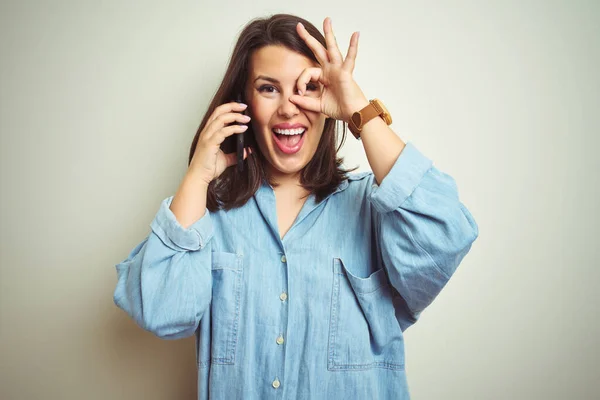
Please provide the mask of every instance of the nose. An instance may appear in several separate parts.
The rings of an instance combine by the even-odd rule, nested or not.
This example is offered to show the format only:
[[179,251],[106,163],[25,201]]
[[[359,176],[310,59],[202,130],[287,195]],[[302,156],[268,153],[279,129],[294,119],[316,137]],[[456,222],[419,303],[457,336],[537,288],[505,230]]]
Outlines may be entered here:
[[279,107],[278,111],[279,115],[289,119],[299,114],[299,108],[287,98],[284,95],[283,98]]

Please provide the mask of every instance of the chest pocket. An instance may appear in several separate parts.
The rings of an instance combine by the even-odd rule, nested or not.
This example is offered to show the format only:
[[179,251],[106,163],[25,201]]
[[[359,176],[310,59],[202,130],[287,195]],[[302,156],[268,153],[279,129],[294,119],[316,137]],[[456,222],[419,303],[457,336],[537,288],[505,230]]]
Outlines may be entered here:
[[403,334],[395,314],[393,290],[383,269],[379,269],[366,278],[360,278],[353,275],[348,271],[341,259],[337,258],[333,260],[333,289],[330,316],[330,330],[328,344],[328,370],[359,370],[377,367],[404,370],[404,343]]
[[242,297],[243,271],[243,261],[241,256],[234,253],[222,252],[212,252],[212,296],[210,310],[210,327],[205,325],[204,329],[210,329],[210,343],[203,343],[197,342],[199,366],[204,367],[210,363],[217,364],[235,364]]

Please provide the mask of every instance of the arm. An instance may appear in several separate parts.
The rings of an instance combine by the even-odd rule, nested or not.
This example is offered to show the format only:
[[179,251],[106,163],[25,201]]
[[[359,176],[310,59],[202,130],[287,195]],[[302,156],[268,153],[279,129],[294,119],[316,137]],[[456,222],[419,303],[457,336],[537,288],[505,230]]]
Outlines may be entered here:
[[[406,302],[405,311],[409,316],[401,326],[405,329],[438,294],[469,249],[478,234],[478,228],[471,214],[459,201],[455,182],[451,177],[439,171],[411,145],[403,143],[381,118],[375,118],[364,125],[361,135],[369,162],[374,174],[375,188],[367,187],[367,194],[375,210],[374,217],[383,263],[392,284]],[[297,32],[311,50],[320,64],[319,68],[306,68],[298,79],[298,95],[292,95],[289,99],[303,109],[320,112],[336,120],[348,121],[353,113],[367,104],[366,97],[352,76],[358,49],[358,31],[352,34],[347,55],[344,60],[332,29],[331,20],[327,17],[323,24],[326,46],[312,36],[300,22],[297,27]],[[303,97],[308,82],[316,80],[325,86],[319,98]]]
[[367,195],[374,209],[376,233],[381,251],[383,266],[387,271],[391,283],[404,299],[406,322],[404,329],[416,321],[420,314],[439,294],[471,247],[478,234],[478,227],[473,217],[467,209],[459,200],[456,183],[452,177],[440,171],[409,142],[379,186],[375,182]]
[[[401,139],[385,122],[382,118],[376,117],[365,123],[363,126],[360,137],[370,166],[374,174],[375,179],[378,184],[382,182],[385,177],[390,171],[406,145]],[[361,90],[357,87],[357,93],[353,99],[351,110],[360,110],[369,104],[369,102]]]
[[[162,202],[158,212],[152,222],[150,235],[132,250],[127,259],[116,265],[118,280],[114,294],[115,304],[133,318],[139,326],[164,339],[175,339],[191,336],[195,331],[205,311],[209,307],[212,291],[211,258],[210,242],[213,234],[210,212],[202,206],[203,210],[193,210],[194,204],[198,196],[191,187],[193,181],[185,179],[175,197],[169,197]],[[180,195],[179,201],[181,214],[191,225],[185,229],[170,207],[177,199]],[[197,201],[195,208],[200,208]],[[191,223],[195,217],[197,222]]]

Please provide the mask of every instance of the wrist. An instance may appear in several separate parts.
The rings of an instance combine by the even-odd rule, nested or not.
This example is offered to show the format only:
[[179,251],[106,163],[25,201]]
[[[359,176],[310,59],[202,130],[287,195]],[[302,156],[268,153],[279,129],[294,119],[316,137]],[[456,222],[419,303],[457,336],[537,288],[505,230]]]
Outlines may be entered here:
[[369,104],[369,101],[364,94],[360,94],[362,95],[358,96],[348,105],[347,110],[344,121],[349,122],[353,114],[361,110]]
[[201,173],[198,168],[194,167],[193,162],[188,168],[184,178],[186,180],[193,181],[197,185],[208,188],[209,185],[212,180],[212,178],[207,177],[206,174]]

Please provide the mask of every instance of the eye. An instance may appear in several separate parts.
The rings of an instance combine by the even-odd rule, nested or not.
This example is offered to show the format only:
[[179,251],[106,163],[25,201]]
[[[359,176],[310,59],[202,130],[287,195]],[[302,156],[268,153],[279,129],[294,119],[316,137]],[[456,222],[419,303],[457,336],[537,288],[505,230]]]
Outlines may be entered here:
[[308,83],[306,87],[306,90],[319,90],[319,86],[315,83],[311,81],[311,82]]
[[261,85],[258,90],[262,93],[264,92],[269,93],[273,93],[276,89],[274,86],[270,85]]

